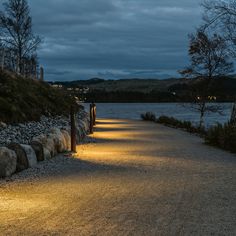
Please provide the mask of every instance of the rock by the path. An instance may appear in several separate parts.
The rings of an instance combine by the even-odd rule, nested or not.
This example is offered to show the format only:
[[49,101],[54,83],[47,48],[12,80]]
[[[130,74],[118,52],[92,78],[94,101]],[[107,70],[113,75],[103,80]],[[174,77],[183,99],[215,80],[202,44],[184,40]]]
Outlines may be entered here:
[[61,133],[63,134],[65,141],[66,149],[68,152],[71,148],[71,137],[69,133],[67,132],[69,131],[67,131],[63,129],[62,128]]
[[79,123],[77,127],[77,141],[79,142],[83,140],[87,133],[86,132],[84,125],[81,123]]
[[4,129],[7,128],[7,124],[3,122],[0,122],[0,129]]
[[29,163],[26,152],[25,151],[21,145],[16,143],[11,143],[9,146],[8,144],[8,148],[12,150],[16,153],[17,159],[16,171],[19,172],[29,168]]
[[24,150],[26,154],[28,160],[29,166],[29,168],[35,167],[37,164],[37,159],[34,149],[29,145],[21,145],[21,146]]
[[17,157],[15,152],[5,147],[1,147],[0,150],[0,177],[8,177],[15,173],[16,169],[17,161]]
[[35,152],[37,159],[38,162],[44,161],[45,160],[43,146],[40,142],[34,141],[33,140],[30,144],[33,149]]
[[45,160],[49,160],[52,159],[51,153],[47,148],[43,147],[43,152],[44,158]]
[[34,138],[33,137],[33,141],[35,141],[41,143],[45,149],[46,148],[50,153],[51,157],[54,157],[57,153],[55,146],[55,145],[54,141],[52,137],[48,137],[47,135],[43,135],[43,134],[38,136]]
[[61,153],[67,150],[66,145],[66,141],[64,137],[64,136],[60,130],[61,129],[56,128],[52,128],[54,129],[51,129],[51,135],[50,133],[49,137],[52,137],[56,146],[56,149],[58,153]]
[[34,137],[38,136],[41,134],[48,134],[50,130],[51,129],[55,127],[59,128],[59,129],[70,126],[69,125],[69,121],[68,117],[59,116],[53,117],[48,117],[42,116],[40,121],[36,122],[35,121],[21,124],[13,125],[7,125],[4,123],[0,123],[0,146],[5,146],[10,144],[11,143],[15,143],[30,144],[30,143]]

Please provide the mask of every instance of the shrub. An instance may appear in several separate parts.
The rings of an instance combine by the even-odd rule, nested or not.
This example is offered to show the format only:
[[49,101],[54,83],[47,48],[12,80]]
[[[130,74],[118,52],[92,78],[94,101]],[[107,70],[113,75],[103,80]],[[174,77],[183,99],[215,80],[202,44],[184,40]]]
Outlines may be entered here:
[[149,112],[145,114],[142,114],[141,116],[143,120],[154,121],[161,124],[171,127],[182,129],[188,132],[192,133],[196,133],[201,135],[204,136],[206,144],[218,147],[222,149],[230,151],[234,153],[236,153],[236,126],[229,123],[223,124],[225,125],[220,124],[216,124],[218,125],[212,127],[207,130],[204,128],[199,127],[195,127],[191,122],[187,121],[183,121],[176,119],[172,117],[164,116],[160,116],[157,120],[156,117],[153,113]]
[[156,122],[156,118],[155,114],[151,112],[148,112],[144,114],[141,114],[141,118],[145,121],[152,121]]
[[222,124],[218,124],[215,126],[211,127],[208,131],[206,135],[205,140],[207,144],[215,146],[232,152],[236,153],[236,126],[231,125],[230,123],[227,123],[223,125]]
[[164,116],[162,116],[157,119],[157,123],[164,124],[164,125],[176,128],[182,129],[188,132],[193,133],[197,133],[203,135],[206,133],[205,129],[203,128],[196,127],[189,121],[183,121],[176,119],[172,117]]

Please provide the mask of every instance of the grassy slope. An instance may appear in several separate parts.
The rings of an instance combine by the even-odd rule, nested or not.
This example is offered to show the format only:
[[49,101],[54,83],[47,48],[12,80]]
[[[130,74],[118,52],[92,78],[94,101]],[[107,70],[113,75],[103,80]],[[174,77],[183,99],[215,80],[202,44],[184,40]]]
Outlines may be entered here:
[[8,123],[24,122],[31,120],[38,120],[41,115],[57,115],[68,114],[70,106],[72,100],[62,92],[52,88],[47,84],[42,82],[36,81],[30,79],[26,79],[9,72],[4,71],[0,71],[0,121]]

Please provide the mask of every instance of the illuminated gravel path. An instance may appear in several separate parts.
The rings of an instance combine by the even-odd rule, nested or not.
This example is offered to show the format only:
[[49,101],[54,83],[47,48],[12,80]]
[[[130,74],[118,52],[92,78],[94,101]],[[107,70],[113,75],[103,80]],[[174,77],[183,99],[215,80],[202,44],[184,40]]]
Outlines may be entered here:
[[136,121],[116,120],[100,120],[94,138],[96,142],[79,146],[77,156],[74,160],[59,156],[54,163],[42,163],[39,168],[44,170],[43,174],[35,169],[19,175],[20,180],[0,184],[0,235],[113,235],[232,235],[236,235],[236,156],[204,145],[201,139],[183,132],[154,124]]

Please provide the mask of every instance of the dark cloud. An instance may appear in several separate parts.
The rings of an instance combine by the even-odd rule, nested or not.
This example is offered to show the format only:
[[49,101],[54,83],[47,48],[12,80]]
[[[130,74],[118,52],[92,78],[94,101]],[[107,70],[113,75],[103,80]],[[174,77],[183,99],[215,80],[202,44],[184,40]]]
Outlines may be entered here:
[[35,32],[43,36],[44,40],[39,53],[41,61],[45,68],[47,80],[64,80],[85,79],[98,76],[109,78],[148,77],[158,77],[162,78],[176,75],[176,71],[184,67],[188,62],[187,52],[188,40],[187,34],[192,32],[199,24],[201,20],[201,10],[199,6],[199,2],[195,0],[84,0],[48,0],[41,1],[29,0],[32,12]]

